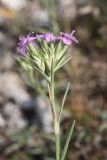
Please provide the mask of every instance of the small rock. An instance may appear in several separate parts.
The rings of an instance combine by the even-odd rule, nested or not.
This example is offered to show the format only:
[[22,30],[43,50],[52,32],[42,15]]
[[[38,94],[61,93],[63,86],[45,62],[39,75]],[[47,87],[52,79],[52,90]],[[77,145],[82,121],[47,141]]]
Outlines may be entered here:
[[41,125],[43,130],[48,133],[54,132],[53,131],[52,122],[52,118],[51,107],[47,98],[42,96],[38,96],[37,98],[36,96],[35,103],[35,111],[37,115],[38,121],[39,121]]
[[9,99],[13,99],[14,101],[20,105],[21,105],[25,102],[27,101],[27,102],[31,99],[28,93],[25,91],[24,86],[21,80],[18,75],[19,74],[17,74],[14,72],[2,72],[4,73],[0,73],[0,92],[4,95]]
[[6,126],[6,122],[0,113],[0,127],[5,127]]
[[22,9],[26,4],[26,0],[13,0],[15,1],[9,0],[11,1],[5,0],[1,0],[1,3],[5,5],[6,7],[11,9],[18,10]]
[[3,108],[3,113],[6,120],[6,126],[10,128],[8,129],[12,128],[11,129],[16,131],[24,128],[27,127],[27,122],[23,117],[19,106],[10,102],[6,103],[6,104]]
[[49,17],[47,9],[46,9],[42,6],[41,5],[40,1],[39,0],[35,1],[31,2],[33,3],[29,2],[28,3],[25,10],[21,12],[23,12],[23,15],[27,15],[25,17],[26,20],[29,19],[29,23],[30,22],[36,25],[41,26],[48,26],[49,24]]
[[3,55],[0,55],[0,68],[1,72],[3,70],[9,70],[13,67],[14,61],[13,62],[12,54],[9,52],[5,52],[7,53],[3,53]]

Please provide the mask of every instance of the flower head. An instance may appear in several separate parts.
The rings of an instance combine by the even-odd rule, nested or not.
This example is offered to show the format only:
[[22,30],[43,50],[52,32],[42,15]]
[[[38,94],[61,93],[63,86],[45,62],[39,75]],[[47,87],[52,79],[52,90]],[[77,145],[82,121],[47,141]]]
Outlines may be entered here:
[[47,34],[42,34],[37,36],[37,39],[41,39],[49,43],[50,42],[54,40],[54,37],[52,33],[45,33]]
[[27,49],[27,45],[28,47],[29,43],[32,43],[37,37],[33,35],[30,33],[29,34],[24,37],[25,36],[21,36],[19,37],[18,50],[21,54],[21,55],[25,56],[23,55],[26,55]]
[[[78,41],[74,36],[74,32],[75,32],[74,30],[71,34],[60,32],[60,35],[56,36],[53,34],[49,32],[50,33],[39,34],[35,34],[35,35],[31,33],[25,36],[26,37],[22,36],[19,38],[18,49],[22,56],[25,56],[24,58],[26,59],[27,58],[27,63],[38,70],[39,71],[43,74],[45,78],[50,79],[51,71],[53,63],[54,63],[54,72],[56,71],[63,66],[66,62],[70,60],[71,56],[72,55],[68,52],[67,51],[70,45],[74,42],[78,43]],[[34,45],[35,44],[37,45]],[[26,56],[27,55],[27,57]]]
[[76,32],[73,30],[71,34],[60,32],[60,36],[59,39],[61,39],[63,43],[67,45],[71,45],[73,42],[78,43],[78,40],[72,35]]

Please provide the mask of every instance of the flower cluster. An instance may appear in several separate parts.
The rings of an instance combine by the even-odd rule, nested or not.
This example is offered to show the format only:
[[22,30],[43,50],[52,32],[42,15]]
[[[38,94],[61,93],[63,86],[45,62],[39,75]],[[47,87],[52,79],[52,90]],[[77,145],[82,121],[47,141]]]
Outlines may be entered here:
[[31,33],[30,32],[27,36],[23,37],[25,36],[20,36],[19,39],[18,48],[19,52],[23,55],[26,55],[27,51],[27,48],[30,43],[37,42],[40,40],[42,40],[48,43],[53,42],[53,43],[57,43],[61,41],[64,45],[68,45],[68,46],[72,44],[73,42],[78,43],[78,41],[74,36],[75,31],[73,30],[71,34],[60,32],[60,35],[59,36],[55,36],[51,33],[47,33],[38,35],[34,35]]
[[35,40],[38,39],[30,33],[29,34],[24,37],[25,36],[21,36],[19,37],[18,50],[22,55],[25,55],[27,52],[27,46]]
[[23,36],[19,37],[18,50],[27,64],[28,64],[34,68],[35,68],[41,72],[44,76],[45,77],[49,77],[52,65],[54,64],[54,72],[58,70],[60,68],[69,60],[70,60],[71,56],[67,51],[69,47],[73,42],[78,43],[78,41],[74,36],[74,31],[73,30],[71,34],[60,32],[59,36],[56,36],[51,33],[39,34],[39,35],[31,33],[24,37]]

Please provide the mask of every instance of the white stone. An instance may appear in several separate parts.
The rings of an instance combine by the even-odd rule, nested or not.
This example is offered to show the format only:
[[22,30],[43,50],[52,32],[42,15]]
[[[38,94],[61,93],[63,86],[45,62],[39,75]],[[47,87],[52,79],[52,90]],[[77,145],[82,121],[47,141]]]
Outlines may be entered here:
[[2,4],[3,4],[9,8],[12,9],[19,10],[23,8],[26,4],[26,0],[1,0]]

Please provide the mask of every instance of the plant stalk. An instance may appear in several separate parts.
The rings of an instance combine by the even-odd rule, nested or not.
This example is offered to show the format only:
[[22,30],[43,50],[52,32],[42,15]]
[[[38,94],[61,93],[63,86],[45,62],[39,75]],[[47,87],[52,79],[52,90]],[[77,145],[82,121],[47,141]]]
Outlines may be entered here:
[[60,160],[60,128],[57,118],[58,117],[56,111],[55,98],[55,94],[54,79],[54,64],[52,61],[51,74],[51,78],[49,86],[49,92],[51,104],[52,113],[54,126],[55,139],[56,149],[56,160]]
[[55,137],[56,145],[56,160],[60,160],[60,130],[59,129],[61,128],[58,128],[59,132],[57,133],[55,133]]

